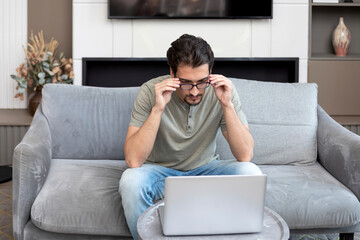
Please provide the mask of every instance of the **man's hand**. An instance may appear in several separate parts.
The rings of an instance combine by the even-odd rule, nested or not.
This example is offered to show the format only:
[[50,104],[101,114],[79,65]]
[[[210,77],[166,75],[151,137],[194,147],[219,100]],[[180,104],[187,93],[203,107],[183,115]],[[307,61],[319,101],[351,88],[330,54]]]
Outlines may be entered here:
[[155,84],[155,104],[154,108],[162,112],[165,108],[166,104],[171,100],[171,96],[174,91],[179,87],[180,87],[180,80],[177,78],[169,78],[157,84]]
[[232,97],[232,84],[230,80],[222,75],[209,75],[210,83],[212,86],[214,90],[215,94],[219,100],[222,106],[227,107],[232,105],[231,99]]

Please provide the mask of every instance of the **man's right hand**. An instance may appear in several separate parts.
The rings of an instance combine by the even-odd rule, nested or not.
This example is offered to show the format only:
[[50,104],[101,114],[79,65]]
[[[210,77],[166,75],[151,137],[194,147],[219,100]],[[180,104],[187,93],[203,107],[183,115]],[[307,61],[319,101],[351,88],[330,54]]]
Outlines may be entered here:
[[180,80],[177,78],[169,78],[159,83],[155,84],[155,105],[154,107],[158,110],[162,112],[165,108],[167,103],[171,100],[171,96],[174,91],[176,91],[176,89],[180,87]]

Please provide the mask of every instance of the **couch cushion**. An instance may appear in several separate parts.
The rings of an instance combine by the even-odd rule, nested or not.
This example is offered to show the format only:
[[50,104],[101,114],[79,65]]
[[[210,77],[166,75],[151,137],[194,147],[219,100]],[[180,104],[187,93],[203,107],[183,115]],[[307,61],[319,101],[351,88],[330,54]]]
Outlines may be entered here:
[[268,176],[266,201],[266,205],[281,215],[291,229],[338,228],[351,226],[360,222],[360,203],[354,194],[331,175],[318,163],[310,166],[298,166],[264,165],[260,166],[262,172]]
[[[300,165],[312,164],[316,161],[317,155],[317,140],[316,136],[317,128],[317,85],[312,83],[284,83],[266,82],[237,79],[231,79],[239,94],[248,123],[255,142],[253,162],[257,164],[291,164]],[[222,159],[229,159],[233,157],[225,139],[220,135],[217,140],[217,151]]]
[[133,240],[132,236],[127,237],[121,236],[97,235],[80,234],[56,233],[52,232],[44,231],[35,226],[31,221],[28,221],[25,226],[24,233],[24,238],[22,239],[31,240],[62,240],[66,239],[71,240]]
[[43,90],[42,109],[48,121],[52,138],[52,153],[54,158],[98,159],[124,159],[123,147],[134,101],[138,91],[139,87],[129,88],[105,88],[78,86],[62,84],[46,84]]
[[61,233],[87,234],[106,235],[130,236],[124,215],[119,192],[119,181],[123,172],[127,168],[124,161],[106,160],[78,160],[52,159],[51,166],[47,178],[31,209],[31,221],[39,228],[46,231]]

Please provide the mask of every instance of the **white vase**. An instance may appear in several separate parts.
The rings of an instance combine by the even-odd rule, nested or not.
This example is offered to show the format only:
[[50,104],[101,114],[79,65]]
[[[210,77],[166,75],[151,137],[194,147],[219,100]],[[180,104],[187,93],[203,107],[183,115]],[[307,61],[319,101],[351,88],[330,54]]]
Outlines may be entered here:
[[347,55],[351,39],[351,37],[350,33],[348,29],[344,23],[344,21],[343,17],[340,17],[339,22],[339,23],[333,32],[332,41],[333,47],[337,56],[341,56],[342,57]]

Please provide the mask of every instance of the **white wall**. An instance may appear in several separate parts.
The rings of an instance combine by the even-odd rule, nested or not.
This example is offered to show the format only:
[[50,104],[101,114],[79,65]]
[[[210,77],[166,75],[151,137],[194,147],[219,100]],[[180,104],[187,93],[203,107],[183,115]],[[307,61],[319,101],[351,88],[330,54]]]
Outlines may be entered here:
[[[138,20],[123,20],[115,19],[110,21],[107,17],[107,0],[73,0],[73,52],[75,76],[75,84],[81,85],[81,57],[164,57],[171,42],[184,33],[189,33],[202,37],[210,43],[214,51],[216,57],[300,57],[300,82],[307,82],[308,34],[308,0],[274,0],[273,15],[273,20]],[[23,101],[14,98],[16,91],[16,82],[10,78],[10,74],[14,74],[16,69],[24,60],[24,54],[21,46],[26,44],[27,38],[27,0],[0,0],[0,108],[27,108],[27,100]]]
[[0,108],[24,108],[28,105],[26,100],[21,102],[18,97],[15,100],[16,89],[17,83],[9,76],[16,73],[16,69],[24,60],[25,55],[21,46],[26,44],[27,36],[27,0],[0,0]]
[[273,20],[244,20],[238,19],[206,20],[124,20],[107,18],[107,0],[73,0],[73,53],[75,76],[75,84],[81,85],[81,57],[166,57],[166,52],[172,42],[185,32],[202,37],[209,42],[213,49],[215,57],[300,57],[300,82],[307,82],[308,34],[308,0],[273,0]]

